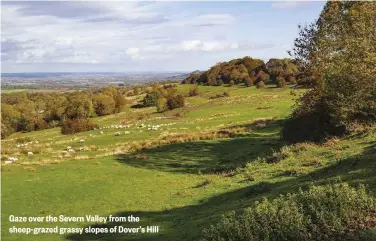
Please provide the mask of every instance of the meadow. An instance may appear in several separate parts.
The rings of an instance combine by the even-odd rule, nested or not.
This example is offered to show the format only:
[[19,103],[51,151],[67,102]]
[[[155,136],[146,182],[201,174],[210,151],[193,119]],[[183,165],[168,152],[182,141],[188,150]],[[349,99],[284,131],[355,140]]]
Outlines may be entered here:
[[[220,219],[223,214],[246,207],[266,197],[272,197],[306,188],[313,184],[319,185],[344,181],[354,185],[365,183],[370,191],[376,192],[376,162],[376,129],[371,129],[342,138],[334,138],[320,144],[306,143],[288,144],[281,141],[279,133],[285,119],[292,112],[295,98],[305,91],[291,88],[277,88],[269,86],[264,89],[240,86],[231,87],[221,86],[199,86],[199,96],[185,97],[185,107],[157,114],[155,107],[131,108],[129,104],[120,113],[91,119],[97,124],[108,129],[99,129],[68,135],[62,135],[59,128],[23,133],[14,133],[2,142],[2,161],[11,156],[20,158],[17,164],[2,165],[1,181],[2,197],[2,230],[1,235],[4,240],[199,240],[202,230]],[[16,224],[9,221],[9,215],[22,216],[84,216],[90,214],[104,216],[126,216],[131,215],[140,217],[140,223],[122,225],[135,226],[159,225],[159,234],[133,234],[72,235],[43,234],[38,235],[10,234],[8,230],[13,226],[22,227],[55,227],[56,223],[32,223]],[[112,227],[119,224],[83,223],[57,224],[66,227]],[[192,85],[178,85],[178,92],[186,96]],[[229,97],[213,98],[224,91],[229,91]],[[162,125],[158,130],[147,130],[148,126]],[[130,125],[130,128],[110,128],[116,125]],[[76,153],[64,152],[69,145]],[[134,103],[142,99],[143,95],[134,97]],[[115,132],[121,132],[120,136],[115,136]],[[34,152],[28,157],[27,152]]]

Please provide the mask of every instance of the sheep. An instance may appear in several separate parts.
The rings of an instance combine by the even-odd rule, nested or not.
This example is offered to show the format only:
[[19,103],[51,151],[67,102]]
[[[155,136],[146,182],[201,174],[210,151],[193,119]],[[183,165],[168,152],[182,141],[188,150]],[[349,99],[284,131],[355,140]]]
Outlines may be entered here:
[[73,149],[69,149],[68,152],[75,153],[75,151]]
[[79,142],[82,143],[84,142],[84,139],[80,139]]
[[22,146],[19,144],[16,145],[17,149],[18,148]]
[[100,131],[100,134],[104,134],[104,132],[102,131]]
[[68,154],[68,151],[62,151],[63,154]]
[[120,132],[116,132],[115,135],[116,136],[120,136]]
[[262,128],[266,127],[266,123],[257,123],[256,126],[258,128]]
[[8,157],[8,160],[6,160],[12,163],[16,162],[17,160],[18,162],[18,158],[14,157]]
[[84,149],[85,148],[81,147],[77,150],[80,151],[84,151]]
[[14,162],[10,161],[5,161],[4,164],[12,164]]
[[68,151],[73,148],[71,146],[67,146],[66,150],[67,149]]
[[29,156],[32,156],[33,154],[33,152],[27,152],[28,157]]
[[129,134],[131,132],[129,131],[124,131],[124,134]]
[[33,142],[36,144],[37,144],[40,142],[38,141]]
[[89,134],[90,137],[94,136],[92,135],[94,134]]

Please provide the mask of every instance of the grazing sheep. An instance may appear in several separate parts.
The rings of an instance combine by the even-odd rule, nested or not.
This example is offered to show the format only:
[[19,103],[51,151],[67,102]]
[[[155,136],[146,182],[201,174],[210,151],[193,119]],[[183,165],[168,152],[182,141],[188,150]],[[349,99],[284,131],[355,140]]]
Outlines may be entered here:
[[19,144],[16,145],[17,149],[18,148],[22,146]]
[[73,149],[69,149],[68,152],[75,153],[75,151]]
[[120,132],[116,132],[115,135],[116,136],[120,136]]
[[17,160],[18,162],[18,158],[14,157],[8,157],[8,160],[6,160],[12,163],[16,162]]
[[94,134],[89,134],[90,137],[94,136],[92,135]]
[[100,134],[104,134],[104,132],[102,131],[100,131]]
[[33,152],[27,152],[28,157],[29,156],[32,156],[33,154]]
[[131,132],[129,131],[125,131],[124,134],[129,134]]
[[33,142],[36,144],[37,144],[40,142],[38,141]]
[[5,161],[4,164],[12,164],[14,162],[10,161]]
[[79,142],[83,143],[84,141],[84,139],[80,139]]
[[73,148],[71,146],[67,146],[66,150],[67,149],[68,151]]
[[63,154],[68,154],[68,152],[66,151],[62,151]]
[[258,128],[262,128],[266,127],[266,124],[264,123],[257,123],[256,126]]
[[84,151],[84,149],[85,148],[81,147],[77,150],[80,151]]

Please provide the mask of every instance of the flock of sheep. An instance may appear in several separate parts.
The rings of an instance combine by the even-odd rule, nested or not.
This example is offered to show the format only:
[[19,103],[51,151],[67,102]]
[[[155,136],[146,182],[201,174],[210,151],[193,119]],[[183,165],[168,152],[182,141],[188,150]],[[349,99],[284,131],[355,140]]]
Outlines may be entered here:
[[[169,123],[156,125],[144,124],[135,125],[137,129],[146,129],[149,131],[153,131],[160,130],[161,127],[174,125],[177,123]],[[100,130],[100,134],[105,134],[102,130],[107,129],[118,129],[129,128],[133,125],[112,125],[108,126],[105,126],[93,129],[96,130]],[[65,150],[62,151],[63,154],[74,153],[77,151],[84,151],[84,147],[80,147],[76,150],[74,150],[71,146],[67,146]],[[8,159],[3,163],[6,164],[12,164],[17,162],[18,161],[18,157],[8,157]],[[31,142],[33,141],[25,143],[16,145],[17,148],[25,147],[32,144],[36,144],[40,143],[37,141]],[[30,152],[27,152],[27,156],[33,156],[33,152],[28,151]],[[117,132],[116,131],[115,136],[120,136],[122,132]],[[80,138],[79,142],[81,143],[85,142],[85,140]],[[130,134],[130,131],[124,131],[124,134]],[[95,137],[95,135],[93,134],[89,134],[90,137]]]

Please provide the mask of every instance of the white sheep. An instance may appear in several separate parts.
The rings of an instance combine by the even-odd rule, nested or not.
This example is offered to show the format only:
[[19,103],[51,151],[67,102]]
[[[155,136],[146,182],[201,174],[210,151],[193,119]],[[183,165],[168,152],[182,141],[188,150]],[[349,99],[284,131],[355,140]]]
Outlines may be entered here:
[[129,131],[124,131],[124,134],[129,134],[131,132]]
[[84,141],[84,139],[80,139],[79,142],[83,143]]
[[35,144],[38,144],[39,142],[40,141],[35,141]]
[[28,157],[29,156],[32,156],[33,154],[33,152],[27,152]]
[[84,151],[84,149],[85,148],[81,147],[77,150],[80,151]]
[[102,131],[100,131],[100,134],[104,134],[104,132]]
[[11,163],[18,161],[18,158],[14,157],[8,157],[8,160],[6,161],[13,162]]
[[258,128],[262,128],[266,127],[266,124],[264,123],[257,123],[256,126]]
[[115,135],[116,136],[120,136],[120,132],[116,132]]
[[68,152],[75,153],[75,151],[73,149],[69,149]]
[[4,164],[12,164],[14,162],[10,161],[5,161]]
[[68,151],[73,148],[71,146],[67,146],[66,150],[67,149]]

